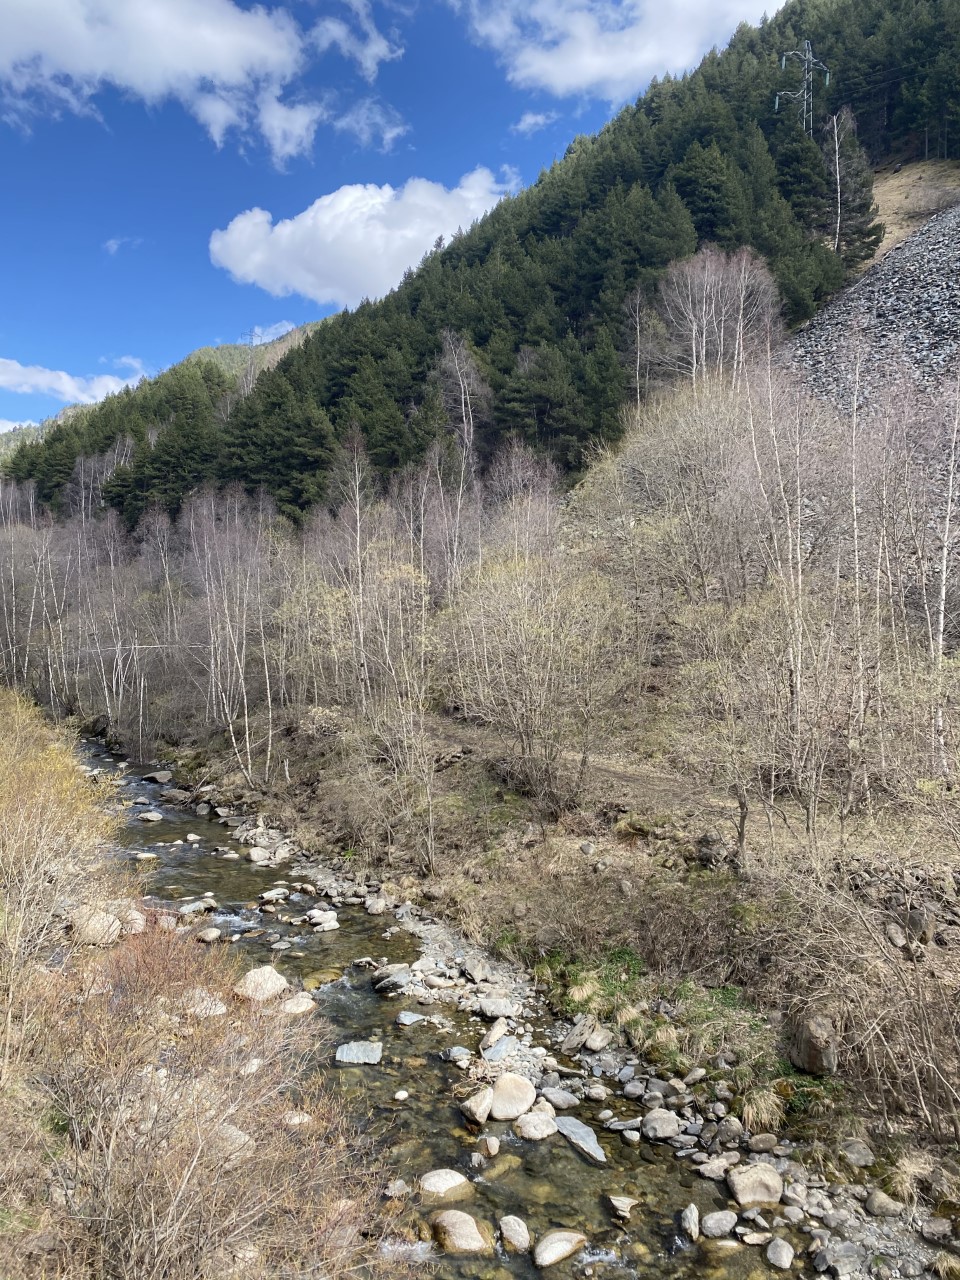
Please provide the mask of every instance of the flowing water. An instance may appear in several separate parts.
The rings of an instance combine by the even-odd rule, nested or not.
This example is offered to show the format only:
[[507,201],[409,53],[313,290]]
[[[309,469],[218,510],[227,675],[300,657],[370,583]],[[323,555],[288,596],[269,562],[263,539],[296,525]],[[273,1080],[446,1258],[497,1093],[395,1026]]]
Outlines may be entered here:
[[[671,1149],[643,1143],[631,1149],[597,1120],[597,1112],[619,1101],[582,1102],[575,1114],[594,1128],[607,1156],[607,1166],[597,1167],[580,1157],[560,1134],[539,1142],[520,1141],[506,1123],[489,1122],[482,1131],[501,1138],[500,1153],[478,1170],[471,1167],[477,1137],[466,1128],[453,1091],[464,1083],[461,1071],[440,1056],[442,1050],[461,1043],[474,1051],[485,1027],[450,1005],[429,1009],[403,997],[386,999],[373,992],[368,970],[353,964],[360,957],[411,962],[421,953],[419,939],[397,927],[392,916],[369,916],[361,906],[340,906],[340,929],[319,935],[259,914],[256,897],[277,883],[296,878],[287,871],[223,857],[225,849],[241,853],[224,824],[163,804],[160,786],[146,782],[95,744],[82,747],[87,766],[120,774],[120,795],[126,805],[118,842],[131,860],[144,852],[156,857],[136,863],[146,877],[144,892],[155,905],[194,900],[212,891],[218,909],[200,920],[235,935],[252,964],[270,963],[310,987],[338,1042],[375,1038],[383,1041],[383,1058],[378,1066],[330,1067],[331,1078],[352,1114],[368,1125],[394,1174],[414,1186],[419,1175],[436,1168],[456,1169],[475,1181],[470,1200],[453,1205],[492,1225],[506,1213],[522,1217],[535,1237],[553,1228],[578,1229],[588,1237],[591,1247],[577,1258],[551,1268],[547,1274],[559,1280],[588,1274],[610,1280],[656,1276],[722,1279],[771,1275],[760,1255],[729,1240],[689,1246],[677,1228],[677,1215],[692,1200],[703,1213],[728,1206],[719,1189],[682,1165]],[[540,1274],[526,1255],[469,1260],[440,1256],[423,1247],[411,1251],[429,1259],[436,1275],[453,1280],[530,1280]],[[614,1222],[604,1195],[627,1195],[639,1201],[627,1226]],[[295,915],[316,905],[317,900],[293,893],[283,906]],[[394,1020],[403,1008],[432,1016],[403,1029]],[[142,823],[139,799],[163,815],[161,821]],[[544,1014],[533,1042],[548,1045],[549,1016]],[[636,1107],[620,1099],[619,1114],[636,1114]],[[272,945],[287,939],[293,945],[278,953]],[[393,1096],[401,1089],[410,1095],[400,1103]]]

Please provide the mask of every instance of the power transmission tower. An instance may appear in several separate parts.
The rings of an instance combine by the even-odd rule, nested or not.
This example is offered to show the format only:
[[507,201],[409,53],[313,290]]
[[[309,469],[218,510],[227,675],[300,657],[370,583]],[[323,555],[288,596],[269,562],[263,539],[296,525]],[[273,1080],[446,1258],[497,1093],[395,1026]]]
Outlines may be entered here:
[[776,96],[774,109],[778,111],[781,98],[796,102],[798,106],[798,114],[803,130],[808,136],[813,137],[814,107],[814,72],[819,71],[824,73],[824,85],[829,86],[830,74],[825,64],[814,56],[810,40],[805,40],[803,49],[786,52],[781,56],[781,70],[785,69],[787,59],[796,59],[801,63],[803,70],[803,82],[800,89],[790,91],[782,90]]
[[240,343],[250,348],[259,344],[260,340],[259,331],[257,327],[253,327],[240,336]]

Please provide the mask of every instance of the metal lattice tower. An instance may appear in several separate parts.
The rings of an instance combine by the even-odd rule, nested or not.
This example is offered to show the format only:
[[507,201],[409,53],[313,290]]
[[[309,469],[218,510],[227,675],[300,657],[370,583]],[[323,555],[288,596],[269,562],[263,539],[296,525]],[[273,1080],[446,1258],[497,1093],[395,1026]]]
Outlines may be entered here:
[[788,91],[781,91],[776,95],[775,108],[778,112],[781,98],[796,102],[798,107],[798,116],[804,131],[808,136],[813,137],[814,105],[814,72],[819,71],[824,72],[825,86],[829,84],[829,71],[823,62],[815,58],[810,40],[804,40],[803,50],[795,50],[784,53],[781,58],[781,69],[785,70],[787,58],[799,60],[803,68],[803,82],[800,89]]

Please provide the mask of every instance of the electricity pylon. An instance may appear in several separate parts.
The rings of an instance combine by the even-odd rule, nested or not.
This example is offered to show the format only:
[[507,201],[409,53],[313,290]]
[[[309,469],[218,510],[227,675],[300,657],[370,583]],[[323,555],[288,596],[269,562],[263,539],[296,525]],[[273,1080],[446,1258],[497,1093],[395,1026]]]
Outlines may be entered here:
[[814,106],[814,71],[824,72],[824,86],[829,85],[830,72],[825,64],[814,56],[810,40],[805,40],[803,49],[786,52],[781,56],[781,70],[785,69],[787,58],[796,59],[801,62],[803,69],[803,83],[800,89],[792,91],[782,90],[776,96],[774,109],[778,111],[781,97],[798,103],[798,115],[803,129],[811,138],[813,134]]

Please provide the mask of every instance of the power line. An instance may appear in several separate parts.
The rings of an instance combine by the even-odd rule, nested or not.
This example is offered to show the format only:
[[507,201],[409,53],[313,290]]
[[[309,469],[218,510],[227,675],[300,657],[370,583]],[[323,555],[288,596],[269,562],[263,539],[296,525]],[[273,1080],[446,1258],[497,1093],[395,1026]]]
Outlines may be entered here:
[[825,78],[825,85],[829,85],[829,71],[823,62],[815,58],[810,40],[805,40],[803,49],[786,52],[781,56],[781,70],[785,70],[787,59],[795,59],[801,62],[803,69],[803,82],[800,89],[791,91],[783,90],[776,95],[775,104],[775,111],[779,111],[780,98],[784,98],[796,102],[798,106],[798,114],[803,131],[813,137],[814,105],[814,72],[823,71]]

